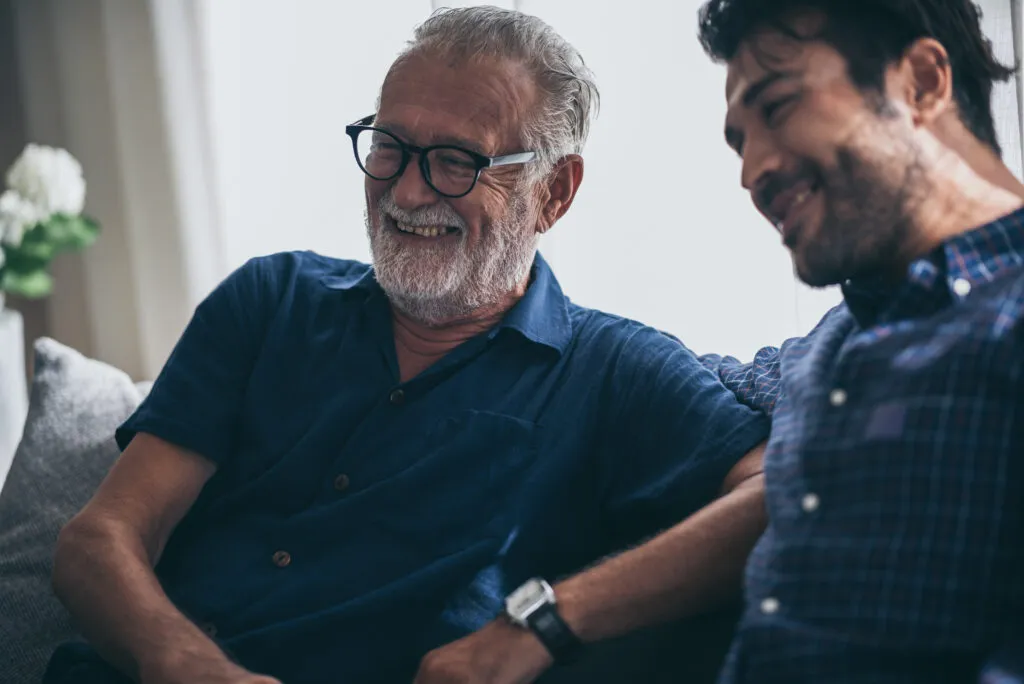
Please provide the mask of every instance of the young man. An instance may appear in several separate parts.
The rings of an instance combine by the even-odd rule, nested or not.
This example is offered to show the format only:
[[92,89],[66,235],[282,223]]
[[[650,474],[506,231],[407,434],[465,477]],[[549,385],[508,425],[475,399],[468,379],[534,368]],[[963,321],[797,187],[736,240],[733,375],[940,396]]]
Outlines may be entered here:
[[738,394],[774,416],[765,469],[770,525],[747,563],[745,612],[722,678],[723,682],[975,682],[985,660],[1018,634],[1024,624],[1024,322],[1024,187],[1002,163],[991,116],[991,87],[1013,73],[997,62],[979,27],[978,9],[968,0],[709,0],[700,11],[700,38],[710,57],[727,64],[725,140],[743,160],[742,184],[791,252],[798,276],[812,286],[843,285],[844,300],[809,336],[763,352],[747,367],[721,359],[716,369]]

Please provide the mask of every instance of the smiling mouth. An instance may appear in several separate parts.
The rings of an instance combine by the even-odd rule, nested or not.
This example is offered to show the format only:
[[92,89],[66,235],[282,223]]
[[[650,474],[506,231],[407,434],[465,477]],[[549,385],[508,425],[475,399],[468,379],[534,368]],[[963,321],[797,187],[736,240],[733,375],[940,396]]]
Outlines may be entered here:
[[782,236],[784,241],[788,244],[792,238],[795,228],[799,225],[800,213],[813,197],[817,194],[819,187],[817,183],[801,183],[799,186],[786,192],[773,203],[771,215],[775,218],[775,226]]
[[420,225],[415,225],[395,220],[388,216],[390,224],[400,233],[412,236],[412,235],[424,238],[435,238],[458,234],[461,230],[456,226]]

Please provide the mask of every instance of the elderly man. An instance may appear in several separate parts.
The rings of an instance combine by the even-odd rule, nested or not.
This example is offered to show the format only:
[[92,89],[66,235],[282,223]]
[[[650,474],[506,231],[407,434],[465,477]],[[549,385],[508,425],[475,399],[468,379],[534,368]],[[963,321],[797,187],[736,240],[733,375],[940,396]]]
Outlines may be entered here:
[[773,415],[773,433],[764,459],[770,526],[752,553],[746,576],[746,608],[722,682],[816,682],[974,682],[989,657],[985,681],[1020,681],[997,677],[1013,661],[996,655],[1024,633],[1024,187],[1001,161],[991,109],[992,85],[1013,72],[997,62],[980,28],[978,8],[969,0],[857,0],[710,0],[701,11],[700,38],[711,57],[728,63],[726,139],[743,160],[742,183],[790,249],[798,276],[814,287],[842,283],[844,299],[808,336],[759,353],[754,363],[743,367],[726,358],[716,365],[724,380],[752,404]]
[[426,22],[386,75],[377,112],[346,129],[366,179],[367,225],[374,266],[296,252],[255,259],[230,276],[201,304],[143,405],[116,434],[124,454],[87,507],[62,531],[55,558],[55,587],[91,643],[62,646],[51,661],[47,682],[233,683],[531,681],[555,661],[573,658],[582,644],[655,622],[697,614],[737,595],[743,562],[764,524],[759,445],[767,438],[767,419],[742,404],[679,342],[646,326],[571,304],[536,249],[538,239],[569,210],[583,177],[582,151],[598,93],[577,52],[541,21],[515,12],[478,8],[443,12]]

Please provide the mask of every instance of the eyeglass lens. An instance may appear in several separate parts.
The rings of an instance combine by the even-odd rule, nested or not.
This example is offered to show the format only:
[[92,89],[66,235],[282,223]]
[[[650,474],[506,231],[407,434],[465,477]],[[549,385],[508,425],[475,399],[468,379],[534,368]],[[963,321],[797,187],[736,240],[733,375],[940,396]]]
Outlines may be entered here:
[[[461,195],[467,193],[476,181],[478,169],[476,160],[464,151],[451,147],[438,147],[430,150],[425,156],[426,180],[434,189],[443,194],[452,195]],[[376,130],[361,130],[356,139],[357,158],[365,173],[378,180],[388,180],[397,176],[401,168],[403,157],[403,144],[395,137],[385,132]]]

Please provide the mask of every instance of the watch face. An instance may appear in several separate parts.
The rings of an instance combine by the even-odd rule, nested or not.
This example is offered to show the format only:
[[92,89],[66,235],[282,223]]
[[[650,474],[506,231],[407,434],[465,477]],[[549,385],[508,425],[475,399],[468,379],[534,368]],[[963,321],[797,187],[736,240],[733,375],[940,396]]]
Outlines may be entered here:
[[542,580],[536,579],[530,579],[506,598],[506,610],[509,616],[517,622],[524,623],[530,615],[540,607],[546,604],[555,602],[554,592],[548,584]]

